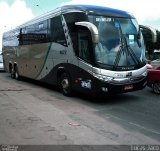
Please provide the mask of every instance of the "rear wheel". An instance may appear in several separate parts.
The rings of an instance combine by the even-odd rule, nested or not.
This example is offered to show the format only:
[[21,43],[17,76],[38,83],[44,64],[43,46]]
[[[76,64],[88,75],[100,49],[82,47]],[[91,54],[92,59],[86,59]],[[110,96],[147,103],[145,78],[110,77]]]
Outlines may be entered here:
[[160,94],[160,82],[155,82],[152,87],[154,93],[159,94]]
[[72,94],[72,90],[71,81],[70,77],[68,73],[63,73],[61,77],[60,76],[59,84],[61,91],[63,94],[63,95],[67,96],[71,96]]
[[20,76],[18,71],[18,67],[16,65],[14,70],[16,71],[14,71],[15,75],[15,79],[18,80],[20,80]]
[[13,67],[12,67],[10,72],[11,76],[11,78],[13,78],[14,80],[15,76],[15,71]]

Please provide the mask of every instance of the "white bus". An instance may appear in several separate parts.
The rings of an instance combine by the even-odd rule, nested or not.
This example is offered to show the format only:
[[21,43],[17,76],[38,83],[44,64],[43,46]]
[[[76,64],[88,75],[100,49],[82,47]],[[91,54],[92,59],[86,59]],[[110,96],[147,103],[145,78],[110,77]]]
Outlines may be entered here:
[[134,16],[127,12],[120,10],[105,7],[88,5],[66,5],[46,14],[32,20],[8,32],[4,33],[3,38],[3,51],[5,70],[11,73],[11,77],[18,79],[22,76],[59,86],[63,94],[67,96],[71,95],[74,90],[91,94],[96,94],[101,92],[108,93],[123,93],[143,89],[146,85],[147,70],[145,60],[145,48],[143,38],[138,24]]

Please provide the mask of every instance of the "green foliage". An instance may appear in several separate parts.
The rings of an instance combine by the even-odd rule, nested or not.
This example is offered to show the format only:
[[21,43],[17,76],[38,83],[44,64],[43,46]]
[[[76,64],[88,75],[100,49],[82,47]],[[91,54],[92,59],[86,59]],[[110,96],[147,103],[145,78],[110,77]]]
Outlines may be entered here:
[[157,41],[154,45],[155,50],[156,49],[160,49],[160,31],[157,31]]
[[148,52],[148,54],[152,54],[154,49],[154,45],[152,41],[152,36],[150,30],[146,29],[143,29],[142,32],[143,35],[146,48],[146,49]]
[[157,29],[157,42],[155,43],[152,42],[152,36],[150,30],[146,29],[143,29],[142,32],[143,35],[146,48],[146,50],[147,50],[149,55],[153,54],[153,51],[156,49],[160,49],[160,33]]

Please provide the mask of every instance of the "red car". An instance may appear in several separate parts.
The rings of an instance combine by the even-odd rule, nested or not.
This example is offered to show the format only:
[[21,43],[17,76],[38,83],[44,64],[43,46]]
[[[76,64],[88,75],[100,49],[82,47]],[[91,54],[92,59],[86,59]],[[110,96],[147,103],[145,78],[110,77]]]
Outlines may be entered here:
[[156,68],[152,68],[148,69],[148,75],[147,82],[147,86],[152,88],[154,93],[159,94],[160,94],[160,66]]

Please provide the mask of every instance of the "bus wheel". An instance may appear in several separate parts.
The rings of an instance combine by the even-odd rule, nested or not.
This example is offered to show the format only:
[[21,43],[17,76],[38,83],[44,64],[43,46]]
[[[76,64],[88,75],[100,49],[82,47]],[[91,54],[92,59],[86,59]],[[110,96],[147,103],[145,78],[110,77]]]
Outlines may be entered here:
[[152,87],[154,93],[159,94],[160,94],[160,82],[155,82]]
[[13,78],[14,80],[15,76],[15,71],[13,67],[11,69],[11,78]]
[[16,80],[20,80],[20,76],[18,71],[18,67],[16,65],[15,67],[15,78]]
[[72,93],[71,82],[69,74],[65,73],[64,72],[60,78],[59,85],[61,90],[63,94],[63,95],[67,96],[71,96]]

